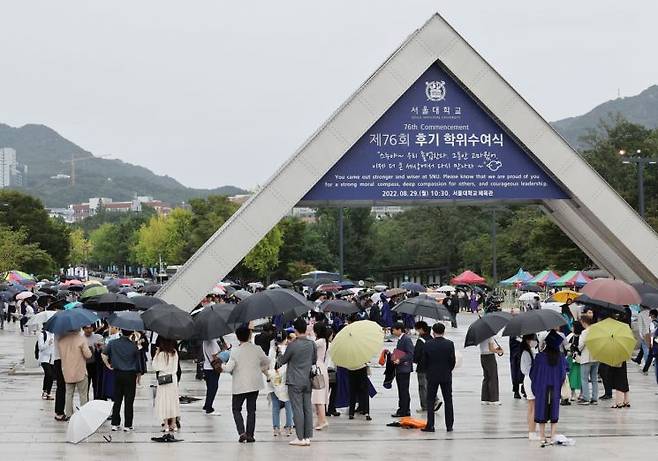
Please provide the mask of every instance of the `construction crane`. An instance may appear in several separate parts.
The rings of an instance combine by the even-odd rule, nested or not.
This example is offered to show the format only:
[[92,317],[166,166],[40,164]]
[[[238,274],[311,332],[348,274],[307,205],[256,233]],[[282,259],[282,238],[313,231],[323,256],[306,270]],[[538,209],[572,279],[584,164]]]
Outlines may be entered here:
[[63,163],[70,164],[70,184],[72,187],[75,186],[76,174],[76,165],[78,162],[97,159],[108,157],[109,155],[94,156],[78,158],[75,158],[75,153],[71,153],[71,160],[59,160]]

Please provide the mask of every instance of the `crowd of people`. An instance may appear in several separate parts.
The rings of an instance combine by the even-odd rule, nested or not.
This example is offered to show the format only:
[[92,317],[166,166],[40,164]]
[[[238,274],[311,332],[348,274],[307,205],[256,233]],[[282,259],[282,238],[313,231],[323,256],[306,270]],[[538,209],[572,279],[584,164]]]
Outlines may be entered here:
[[[223,338],[201,341],[198,350],[199,378],[205,382],[206,391],[202,411],[207,416],[216,416],[215,401],[221,374],[231,374],[231,408],[239,443],[255,443],[256,407],[259,395],[264,392],[271,407],[271,424],[274,437],[291,438],[290,445],[310,446],[314,431],[328,430],[330,418],[342,415],[337,409],[348,408],[348,421],[358,417],[372,422],[370,399],[377,393],[371,381],[371,363],[357,369],[347,369],[334,365],[328,352],[333,339],[346,325],[365,320],[375,321],[385,330],[387,340],[396,344],[383,352],[380,364],[384,366],[384,388],[396,385],[399,402],[390,417],[401,420],[413,416],[410,392],[411,374],[416,371],[419,400],[418,413],[425,415],[421,431],[435,432],[435,413],[443,407],[446,432],[453,431],[455,416],[452,393],[452,375],[458,356],[453,343],[445,337],[446,326],[440,321],[430,325],[423,319],[396,312],[391,308],[405,297],[418,295],[400,292],[388,297],[384,292],[355,291],[343,298],[358,306],[358,312],[347,315],[312,310],[297,319],[269,318],[254,337],[254,323],[241,325],[234,331],[238,343],[231,345]],[[154,396],[154,411],[165,435],[178,431],[181,427],[179,382],[182,374],[179,342],[149,332],[118,329],[104,321],[59,335],[29,326],[27,320],[50,306],[34,296],[3,304],[3,321],[18,321],[20,332],[36,336],[35,356],[43,369],[42,400],[55,400],[54,419],[67,422],[74,413],[76,393],[81,407],[90,399],[112,400],[111,431],[133,431],[135,394],[141,378],[149,369],[155,373],[157,384]],[[614,399],[613,409],[630,408],[626,363],[614,368],[592,359],[585,342],[590,326],[606,317],[605,311],[584,307],[575,315],[570,299],[562,308],[565,325],[559,329],[510,338],[509,347],[512,391],[515,399],[527,399],[528,439],[548,444],[555,440],[560,407],[573,404],[596,405],[599,400]],[[497,357],[506,353],[494,336],[478,344],[483,375],[481,397],[482,405],[500,406],[500,396]],[[647,374],[653,358],[653,344],[658,324],[658,311],[646,309],[637,316],[642,348],[635,359]],[[456,329],[459,310],[481,312],[485,300],[474,291],[461,296],[454,293],[442,297],[442,303],[453,315],[450,325]],[[223,294],[211,294],[199,306],[238,301]],[[336,295],[322,292],[310,296],[316,306]],[[598,380],[603,382],[605,392],[599,397]],[[630,324],[630,313],[618,318]],[[65,301],[74,302],[76,294],[71,292]]]

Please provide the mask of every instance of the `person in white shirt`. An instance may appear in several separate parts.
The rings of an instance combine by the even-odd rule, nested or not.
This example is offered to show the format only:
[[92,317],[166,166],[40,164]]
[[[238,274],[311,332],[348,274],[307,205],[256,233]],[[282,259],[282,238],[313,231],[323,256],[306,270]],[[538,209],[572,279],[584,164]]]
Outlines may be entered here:
[[500,405],[499,398],[499,390],[497,364],[495,354],[502,355],[504,350],[494,341],[493,337],[485,340],[479,344],[481,361],[481,366],[483,370],[483,378],[481,392],[481,401],[483,405]]
[[[259,392],[264,386],[263,375],[267,376],[267,372],[270,365],[270,360],[264,353],[262,348],[250,342],[251,336],[251,330],[245,326],[241,326],[236,331],[236,335],[241,344],[237,347],[232,349],[231,357],[223,367],[223,371],[230,373],[232,377],[232,410],[234,419],[239,436],[239,443],[255,443],[254,435],[256,414],[256,403]],[[242,412],[242,407],[245,401],[247,409],[247,424],[245,428]]]
[[[276,334],[275,339],[272,340],[269,351],[270,366],[267,377],[267,388],[269,395],[272,408],[272,417],[273,435],[276,437],[282,435],[288,437],[292,435],[293,431],[293,417],[292,406],[288,395],[288,391],[286,383],[286,367],[285,365],[276,370],[274,366],[278,358],[284,354],[288,341],[288,336],[285,331]],[[280,425],[280,417],[282,406],[285,410],[285,425],[282,433]]]
[[[578,402],[579,405],[594,405],[598,404],[598,378],[599,362],[593,359],[590,354],[588,347],[586,345],[586,341],[592,321],[590,317],[586,316],[582,316],[580,320],[584,328],[579,340],[579,347],[581,362],[581,375],[582,397]],[[591,385],[591,395],[590,392],[590,383]]]
[[39,352],[38,356],[38,360],[44,372],[42,391],[42,400],[54,400],[51,395],[53,382],[55,377],[53,365],[55,358],[54,335],[51,333],[44,330],[38,335],[37,346]]
[[538,346],[538,341],[535,334],[523,335],[521,347],[522,352],[520,360],[520,369],[524,377],[523,385],[528,403],[527,419],[528,427],[528,438],[532,441],[539,441],[540,439],[536,431],[537,429],[535,419],[535,398],[532,389],[530,375],[530,371],[532,367]]
[[206,385],[206,394],[205,403],[203,409],[206,415],[215,415],[219,416],[219,413],[215,412],[213,405],[218,388],[218,383],[220,375],[217,371],[215,371],[211,363],[213,360],[217,359],[221,351],[217,339],[205,340],[202,346],[204,359],[203,370],[203,374]]

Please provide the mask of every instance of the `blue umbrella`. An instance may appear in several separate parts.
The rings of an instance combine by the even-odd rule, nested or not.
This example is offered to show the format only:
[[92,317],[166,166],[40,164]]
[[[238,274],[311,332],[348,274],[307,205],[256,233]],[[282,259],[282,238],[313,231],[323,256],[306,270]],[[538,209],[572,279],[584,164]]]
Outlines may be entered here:
[[145,328],[144,323],[139,312],[131,311],[120,311],[114,313],[108,317],[107,321],[109,325],[125,330],[138,331],[143,331]]
[[402,288],[406,290],[411,292],[422,293],[427,291],[426,287],[418,283],[412,282],[404,282],[399,286]]
[[56,335],[60,335],[69,331],[73,331],[78,330],[84,326],[93,324],[99,320],[98,316],[92,312],[84,309],[71,309],[69,310],[59,311],[48,320],[44,325],[44,329]]
[[64,310],[68,310],[73,309],[79,306],[83,306],[81,305],[83,304],[77,301],[73,301],[75,302],[70,302],[64,305]]

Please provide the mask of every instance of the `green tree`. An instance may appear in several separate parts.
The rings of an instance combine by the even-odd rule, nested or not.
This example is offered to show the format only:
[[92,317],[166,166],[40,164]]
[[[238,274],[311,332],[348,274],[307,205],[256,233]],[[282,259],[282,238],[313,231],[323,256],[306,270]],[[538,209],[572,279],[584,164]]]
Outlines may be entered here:
[[157,265],[161,257],[169,264],[179,264],[184,262],[183,252],[187,244],[192,216],[191,211],[180,209],[174,209],[169,216],[152,216],[148,223],[141,226],[137,233],[133,250],[134,260],[140,264],[149,267]]
[[192,216],[190,224],[191,230],[189,239],[183,254],[188,258],[210,238],[230,217],[240,207],[223,196],[210,196],[204,199],[194,199],[190,201],[190,207],[192,212]]
[[91,254],[92,247],[90,241],[86,238],[83,230],[79,228],[71,230],[70,235],[69,261],[73,266],[82,265],[88,262]]
[[47,252],[60,267],[64,266],[68,263],[69,249],[69,228],[64,222],[50,218],[41,201],[35,197],[11,190],[1,190],[0,195],[0,225],[6,226],[15,231],[23,229],[28,243],[37,243],[42,250]]
[[92,250],[90,256],[90,261],[101,266],[109,266],[117,264],[117,248],[120,244],[118,237],[118,226],[114,224],[105,223],[90,233],[89,238]]
[[37,243],[28,243],[27,231],[22,230],[14,231],[7,227],[0,225],[0,272],[5,272],[10,270],[19,269],[32,274],[50,274],[56,272],[57,265],[47,252],[40,248]]
[[253,271],[259,277],[269,282],[269,274],[279,265],[279,254],[283,241],[283,233],[278,224],[250,251],[244,259],[244,266]]

